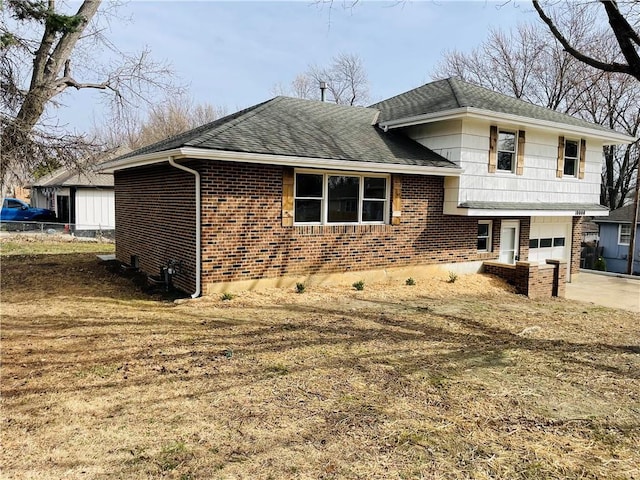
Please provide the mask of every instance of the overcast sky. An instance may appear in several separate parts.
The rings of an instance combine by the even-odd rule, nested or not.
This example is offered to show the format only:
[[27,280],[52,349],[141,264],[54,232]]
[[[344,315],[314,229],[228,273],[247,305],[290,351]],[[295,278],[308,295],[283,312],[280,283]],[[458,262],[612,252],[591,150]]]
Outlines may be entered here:
[[[529,2],[455,1],[410,1],[400,2],[360,1],[354,8],[345,8],[342,0],[335,0],[332,8],[309,1],[272,2],[170,1],[133,1],[120,7],[119,16],[131,20],[111,22],[109,38],[121,49],[132,53],[148,46],[156,59],[169,61],[196,101],[224,107],[229,113],[271,98],[274,85],[288,83],[311,64],[324,65],[341,52],[357,54],[362,58],[369,76],[371,102],[387,98],[426,83],[444,51],[454,49],[468,51],[485,39],[489,27],[511,28],[522,22],[537,19]],[[97,92],[74,92],[64,97],[64,107],[52,112],[61,123],[83,130],[90,128],[95,117],[99,123],[101,111],[95,99]]]

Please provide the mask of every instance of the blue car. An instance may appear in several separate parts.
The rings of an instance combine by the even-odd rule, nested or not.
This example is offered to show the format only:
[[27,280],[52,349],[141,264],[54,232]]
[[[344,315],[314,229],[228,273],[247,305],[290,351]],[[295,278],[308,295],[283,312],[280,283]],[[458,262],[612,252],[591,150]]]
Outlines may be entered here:
[[0,221],[5,222],[24,222],[28,221],[43,222],[54,222],[57,220],[54,212],[50,210],[46,209],[30,207],[29,205],[21,200],[13,198],[5,198],[3,201],[0,217]]

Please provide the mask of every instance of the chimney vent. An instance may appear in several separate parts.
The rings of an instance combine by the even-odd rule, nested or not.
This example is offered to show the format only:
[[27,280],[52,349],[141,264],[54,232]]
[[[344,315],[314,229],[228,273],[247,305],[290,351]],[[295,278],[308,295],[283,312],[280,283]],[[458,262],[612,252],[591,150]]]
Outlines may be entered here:
[[325,100],[325,91],[327,87],[327,83],[323,81],[320,81],[321,100],[323,103]]

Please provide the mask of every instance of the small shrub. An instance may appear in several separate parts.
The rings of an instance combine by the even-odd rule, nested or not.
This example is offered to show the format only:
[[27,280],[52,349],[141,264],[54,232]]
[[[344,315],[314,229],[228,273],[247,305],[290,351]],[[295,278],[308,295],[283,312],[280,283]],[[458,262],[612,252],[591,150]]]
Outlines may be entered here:
[[221,299],[224,301],[228,301],[233,299],[234,297],[234,295],[233,294],[229,292],[226,292],[222,294]]
[[356,290],[361,291],[364,289],[365,282],[363,280],[359,280],[359,281],[353,283],[352,285]]
[[409,277],[405,282],[406,285],[409,286],[414,286],[416,284],[415,280],[411,277]]
[[449,277],[447,281],[449,283],[455,283],[458,278],[458,275],[454,272],[450,271],[449,273]]
[[594,263],[594,270],[601,271],[606,271],[606,262],[604,258],[600,256],[597,259]]
[[296,292],[300,294],[304,292],[306,288],[305,284],[301,282],[297,282],[299,283],[296,283]]

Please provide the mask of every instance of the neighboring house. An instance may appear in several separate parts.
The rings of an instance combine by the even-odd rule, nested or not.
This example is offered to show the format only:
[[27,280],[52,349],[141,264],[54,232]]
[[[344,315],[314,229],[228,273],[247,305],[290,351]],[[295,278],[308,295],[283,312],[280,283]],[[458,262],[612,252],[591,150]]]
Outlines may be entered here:
[[113,175],[109,174],[95,173],[91,171],[79,172],[62,168],[34,182],[31,188],[31,204],[37,207],[47,208],[55,211],[60,223],[70,224],[70,229],[80,235],[99,232],[107,232],[115,229],[115,208]]
[[594,222],[592,218],[585,218],[582,225],[582,242],[585,243],[594,245],[598,243],[599,237],[599,230],[598,223]]
[[[611,211],[608,217],[594,220],[599,225],[600,233],[600,237],[599,246],[602,250],[602,256],[606,263],[606,271],[620,273],[628,273],[628,258],[634,208],[633,204]],[[636,240],[633,270],[633,274],[640,274],[640,222],[636,222]]]
[[556,258],[563,279],[580,268],[581,218],[608,214],[599,203],[602,145],[632,143],[632,137],[452,78],[434,82],[363,109],[281,96],[103,164],[104,169],[115,174],[116,206],[116,257],[122,263],[131,263],[152,274],[177,261],[179,265],[173,284],[195,295],[235,288],[251,288],[261,284],[284,285],[311,278],[315,281],[346,273],[348,278],[398,277],[438,268],[459,271],[477,271],[491,262],[491,271],[522,268],[508,278],[535,277],[527,271]]

